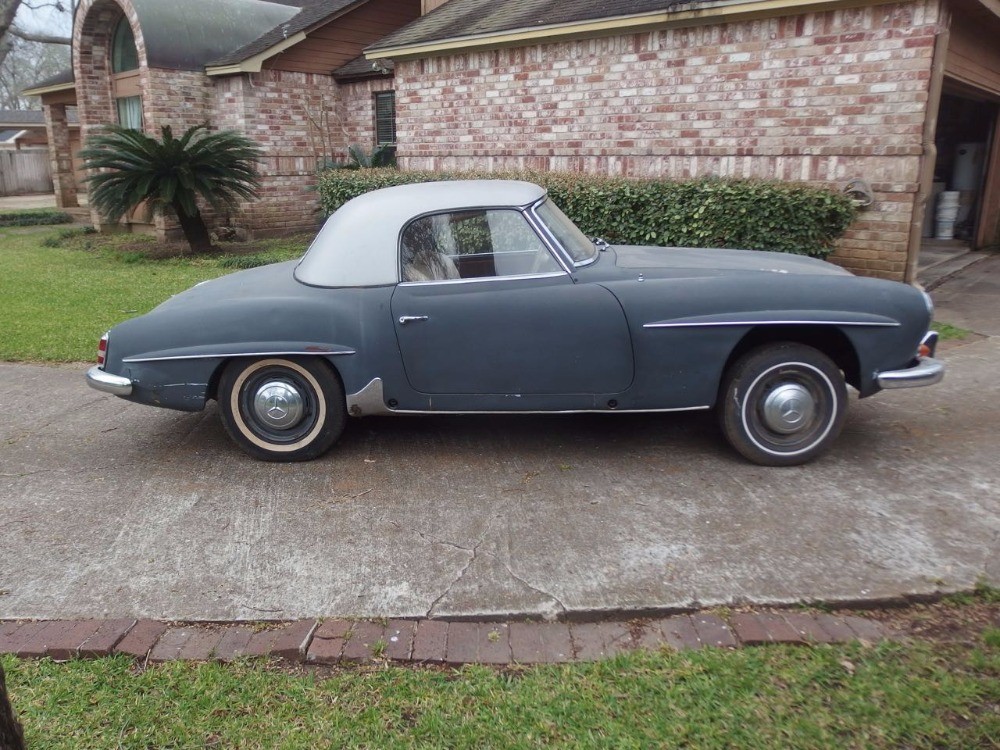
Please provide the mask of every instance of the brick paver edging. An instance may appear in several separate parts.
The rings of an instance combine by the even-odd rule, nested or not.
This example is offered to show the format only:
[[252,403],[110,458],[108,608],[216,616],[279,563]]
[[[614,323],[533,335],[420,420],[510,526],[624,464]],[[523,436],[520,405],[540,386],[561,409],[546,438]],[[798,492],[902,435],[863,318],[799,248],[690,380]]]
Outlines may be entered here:
[[242,657],[268,657],[313,664],[360,663],[382,660],[413,663],[460,664],[525,664],[599,660],[637,649],[655,650],[665,646],[679,650],[707,647],[733,648],[777,643],[810,644],[859,641],[873,642],[893,637],[879,622],[861,617],[811,613],[747,612],[724,617],[703,613],[621,622],[476,622],[433,620],[303,620],[259,627],[242,624],[177,624],[150,620],[0,621],[0,652],[24,658],[49,657],[57,661],[125,654],[142,661],[159,662],[178,659],[228,661]]

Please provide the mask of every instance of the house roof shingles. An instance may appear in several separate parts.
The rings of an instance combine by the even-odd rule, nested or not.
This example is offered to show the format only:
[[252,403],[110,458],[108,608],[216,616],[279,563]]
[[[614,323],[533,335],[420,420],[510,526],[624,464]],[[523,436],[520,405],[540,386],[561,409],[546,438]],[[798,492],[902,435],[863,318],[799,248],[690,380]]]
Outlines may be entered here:
[[338,80],[345,80],[380,77],[391,75],[394,68],[393,60],[381,60],[375,63],[362,55],[344,65],[333,72],[334,77]]
[[[43,110],[0,110],[0,128],[16,128],[20,129],[46,127],[45,119]],[[78,115],[76,107],[68,108],[67,115],[68,122],[72,125],[78,124]]]
[[145,43],[147,60],[150,67],[185,70],[202,70],[209,61],[247,44],[273,29],[279,29],[298,14],[306,0],[298,2],[271,2],[267,0],[191,0],[133,0]]
[[288,20],[270,29],[257,38],[230,52],[206,62],[209,67],[219,67],[237,64],[264,52],[278,44],[288,37],[311,28],[323,22],[332,16],[354,6],[362,4],[368,0],[314,0],[308,3],[301,0],[300,10]]
[[0,126],[15,126],[19,125],[32,126],[44,126],[45,122],[43,110],[0,110]]
[[451,0],[435,10],[385,37],[366,49],[366,53],[463,37],[542,27],[615,17],[683,9],[699,4],[701,0],[581,0],[572,3],[561,0],[508,0],[501,2],[494,0]]

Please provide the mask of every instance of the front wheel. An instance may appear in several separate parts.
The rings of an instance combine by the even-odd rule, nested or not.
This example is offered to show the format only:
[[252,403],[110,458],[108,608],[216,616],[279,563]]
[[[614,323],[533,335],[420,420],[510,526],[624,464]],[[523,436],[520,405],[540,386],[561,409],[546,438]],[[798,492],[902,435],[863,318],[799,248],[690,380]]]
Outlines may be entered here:
[[343,432],[347,417],[343,387],[338,376],[324,360],[269,358],[257,360],[234,360],[225,369],[219,383],[219,400],[222,422],[228,434],[241,449],[255,458],[271,461],[302,461],[314,459],[328,450]]
[[842,373],[829,357],[812,347],[790,343],[762,346],[743,356],[727,371],[722,385],[718,414],[722,429],[729,443],[740,453],[754,463],[770,466],[788,466],[806,463],[825,452],[840,433],[845,418],[846,388]]

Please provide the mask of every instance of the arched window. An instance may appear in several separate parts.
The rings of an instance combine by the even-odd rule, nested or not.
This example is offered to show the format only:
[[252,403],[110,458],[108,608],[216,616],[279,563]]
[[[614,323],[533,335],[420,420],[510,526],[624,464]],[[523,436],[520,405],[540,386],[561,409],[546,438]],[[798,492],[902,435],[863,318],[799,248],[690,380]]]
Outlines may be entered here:
[[126,128],[142,129],[142,103],[139,88],[139,58],[132,29],[127,18],[123,17],[118,22],[112,35],[111,54],[111,63],[115,100],[119,124]]
[[138,69],[139,65],[137,51],[133,32],[127,18],[122,17],[118,23],[113,34],[112,49],[112,73],[121,73]]

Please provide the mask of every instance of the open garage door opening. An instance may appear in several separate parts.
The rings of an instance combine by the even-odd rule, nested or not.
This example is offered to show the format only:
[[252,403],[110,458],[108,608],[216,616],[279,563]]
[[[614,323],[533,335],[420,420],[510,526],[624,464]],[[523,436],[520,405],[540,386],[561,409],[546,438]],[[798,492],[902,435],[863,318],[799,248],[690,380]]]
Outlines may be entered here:
[[996,160],[991,158],[996,146],[997,123],[1000,106],[994,102],[950,93],[947,81],[940,107],[935,142],[937,151],[933,187],[924,224],[921,263],[923,267],[975,250],[981,250],[996,244],[996,205],[991,205],[991,196],[1000,177],[991,167]]
[[984,251],[1000,249],[1000,44],[1000,4],[981,0],[950,0],[946,6],[950,12],[945,18],[948,28],[946,34],[947,46],[940,83],[940,104],[928,111],[934,134],[935,158],[932,183],[924,183],[927,199],[918,263],[920,283],[931,283],[979,258]]

